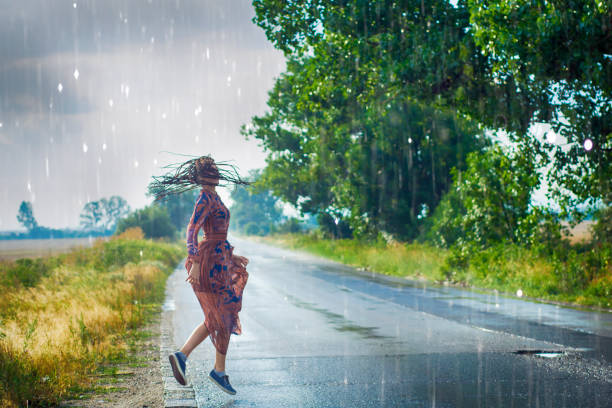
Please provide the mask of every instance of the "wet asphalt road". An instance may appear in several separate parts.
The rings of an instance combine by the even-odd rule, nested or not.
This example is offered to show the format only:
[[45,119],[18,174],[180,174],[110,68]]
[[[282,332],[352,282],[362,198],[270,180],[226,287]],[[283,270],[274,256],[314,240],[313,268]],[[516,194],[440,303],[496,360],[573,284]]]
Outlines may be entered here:
[[[238,395],[228,396],[210,383],[207,376],[214,363],[214,348],[207,340],[194,351],[188,362],[187,373],[201,407],[612,407],[612,314],[592,313],[443,287],[425,287],[405,280],[381,277],[307,255],[230,237],[235,253],[249,258],[249,279],[244,294],[241,316],[243,335],[231,338],[226,370]],[[174,342],[181,345],[204,316],[189,285],[184,282],[185,268],[179,268],[169,280],[168,287],[174,299]],[[527,354],[516,354],[518,350],[564,352],[559,356],[550,358]]]

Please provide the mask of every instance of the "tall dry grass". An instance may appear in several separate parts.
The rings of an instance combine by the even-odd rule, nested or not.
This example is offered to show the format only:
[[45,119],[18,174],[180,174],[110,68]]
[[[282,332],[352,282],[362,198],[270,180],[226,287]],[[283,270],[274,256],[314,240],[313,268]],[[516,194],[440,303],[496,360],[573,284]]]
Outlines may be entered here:
[[0,300],[0,405],[4,407],[54,405],[80,391],[92,386],[95,372],[101,364],[108,363],[125,355],[132,332],[145,324],[156,310],[163,299],[165,280],[182,256],[180,248],[171,244],[157,243],[125,236],[108,242],[97,242],[92,248],[82,249],[51,259],[43,260],[53,267],[40,274],[34,284],[22,265],[7,263],[0,265],[0,289],[2,293]]

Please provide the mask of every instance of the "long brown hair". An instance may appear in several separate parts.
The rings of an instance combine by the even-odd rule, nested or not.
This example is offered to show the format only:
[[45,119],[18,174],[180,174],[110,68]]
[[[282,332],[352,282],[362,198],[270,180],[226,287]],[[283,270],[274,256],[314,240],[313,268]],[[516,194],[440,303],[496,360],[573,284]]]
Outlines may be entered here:
[[[178,194],[198,188],[200,188],[204,185],[226,185],[230,183],[237,184],[248,185],[252,184],[252,182],[241,179],[235,167],[231,164],[227,162],[215,162],[211,155],[206,155],[191,159],[185,162],[168,165],[162,168],[171,170],[161,176],[153,176],[153,180],[148,186],[148,194],[155,197],[155,201],[162,200],[168,196],[174,194]],[[211,182],[203,179],[215,179],[226,181],[223,184]]]

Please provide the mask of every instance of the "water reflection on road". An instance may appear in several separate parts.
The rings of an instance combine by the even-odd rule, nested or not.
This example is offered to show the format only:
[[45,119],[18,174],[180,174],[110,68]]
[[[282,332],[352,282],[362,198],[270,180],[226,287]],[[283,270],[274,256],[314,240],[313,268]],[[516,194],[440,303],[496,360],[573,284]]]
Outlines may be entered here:
[[[232,238],[237,253],[250,258],[248,283],[245,292],[241,317],[244,335],[232,336],[226,369],[238,393],[234,398],[221,393],[206,378],[214,360],[214,350],[208,341],[195,351],[188,364],[188,372],[201,407],[235,406],[240,407],[380,407],[476,407],[480,406],[511,407],[537,406],[564,407],[612,407],[612,378],[610,374],[609,315],[595,314],[446,288],[430,288],[396,279],[380,278],[333,263],[248,241]],[[201,317],[195,298],[186,285],[177,284],[174,295],[176,311],[175,342],[181,344]],[[520,350],[562,352],[555,358],[538,357],[530,353],[516,354]],[[181,271],[174,279],[184,279]]]

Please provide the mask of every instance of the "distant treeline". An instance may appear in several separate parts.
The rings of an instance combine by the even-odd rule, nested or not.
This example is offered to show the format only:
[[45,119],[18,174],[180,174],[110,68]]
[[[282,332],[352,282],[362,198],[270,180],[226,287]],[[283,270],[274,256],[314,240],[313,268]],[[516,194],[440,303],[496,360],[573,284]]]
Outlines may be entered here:
[[17,232],[13,231],[9,232],[0,232],[0,240],[34,239],[50,239],[73,238],[98,237],[112,235],[107,231],[96,231],[76,229],[55,229],[43,227],[36,227],[38,228],[25,232]]

